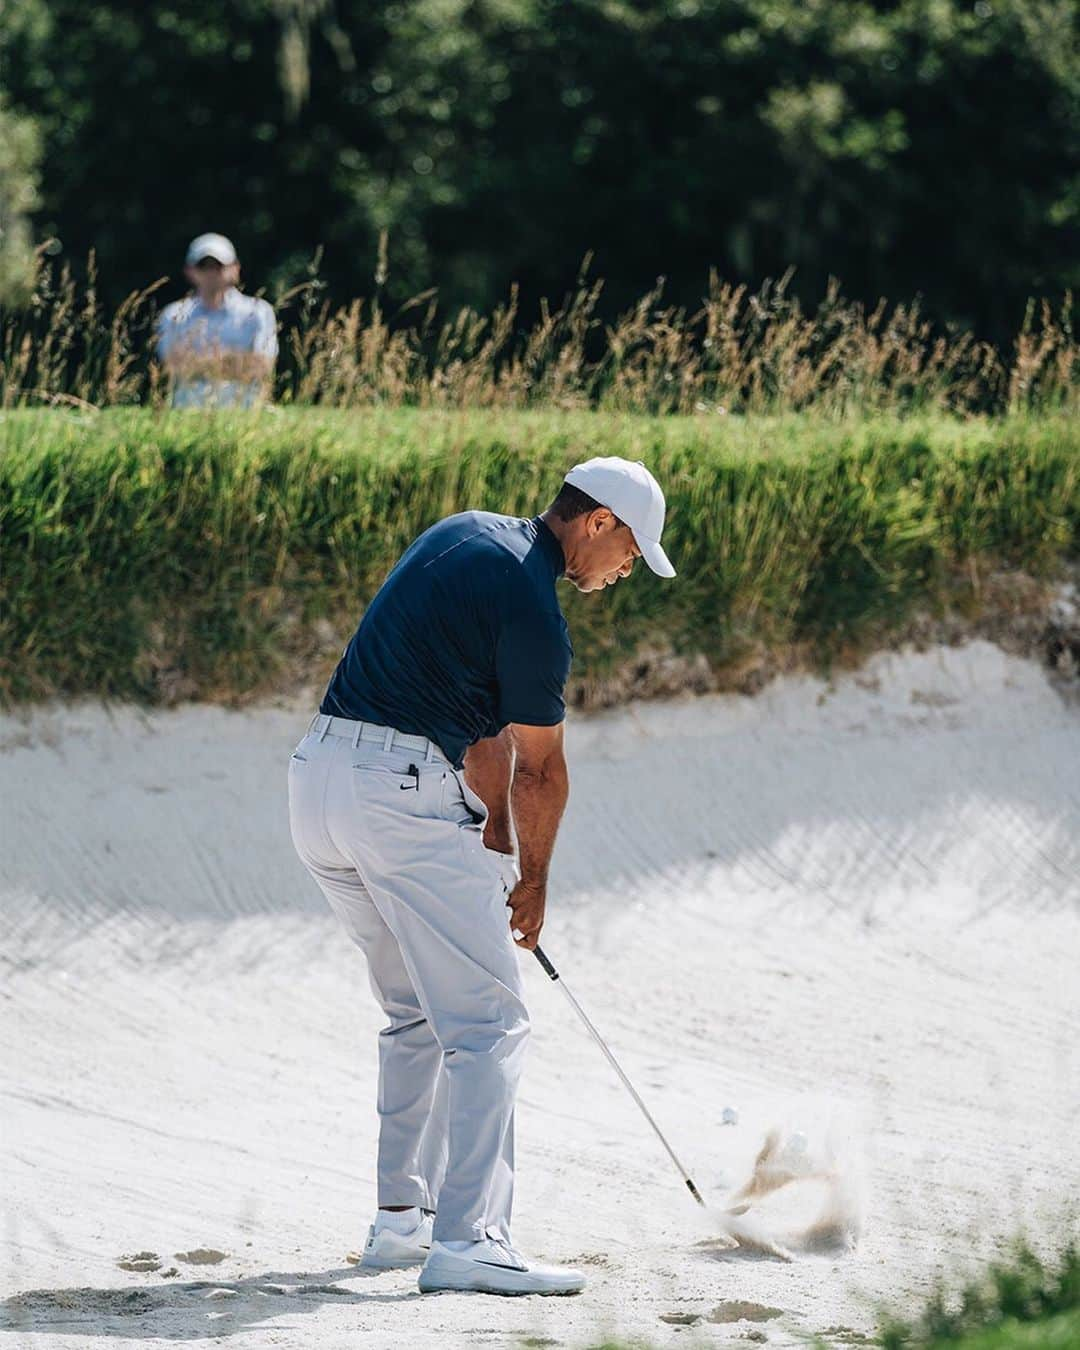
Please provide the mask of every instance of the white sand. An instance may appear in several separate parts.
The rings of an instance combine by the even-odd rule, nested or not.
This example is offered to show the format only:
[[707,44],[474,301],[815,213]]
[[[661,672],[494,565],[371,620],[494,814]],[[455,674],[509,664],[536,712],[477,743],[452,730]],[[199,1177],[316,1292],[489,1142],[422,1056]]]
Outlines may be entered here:
[[[854,1254],[780,1261],[726,1250],[565,1002],[526,956],[535,1031],[519,1116],[518,1243],[538,1256],[585,1262],[593,1280],[585,1296],[567,1301],[418,1295],[409,1272],[363,1277],[342,1258],[362,1241],[373,1202],[375,1032],[379,1024],[362,965],[290,851],[285,811],[285,761],[308,716],[297,706],[236,714],[198,707],[153,716],[81,706],[0,722],[2,795],[0,1043],[3,1217],[0,1233],[0,1326],[25,1328],[1,1344],[81,1349],[111,1335],[138,1345],[433,1347],[585,1344],[616,1331],[665,1344],[736,1344],[752,1329],[791,1347],[815,1331],[837,1345],[872,1327],[876,1300],[913,1307],[938,1273],[970,1271],[1022,1225],[1051,1237],[1079,1185],[1080,709],[1064,704],[1038,669],[979,643],[967,649],[886,658],[830,689],[811,679],[781,681],[755,699],[713,698],[574,719],[569,731],[573,793],[559,848],[545,944],[712,1200],[737,1180],[774,1119],[821,1139],[828,1120],[866,1161],[868,1223]],[[156,1253],[160,1270],[119,1269],[120,1258]],[[740,1108],[739,1124],[720,1127],[724,1105]]]

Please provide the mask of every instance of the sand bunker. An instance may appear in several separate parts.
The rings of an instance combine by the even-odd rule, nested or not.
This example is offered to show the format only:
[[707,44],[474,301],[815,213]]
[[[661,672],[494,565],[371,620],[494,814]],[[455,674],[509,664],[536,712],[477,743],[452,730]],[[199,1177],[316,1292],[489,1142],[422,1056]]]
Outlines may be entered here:
[[[766,1334],[771,1345],[800,1345],[815,1331],[855,1338],[871,1329],[875,1299],[912,1306],[939,1272],[988,1259],[1023,1220],[1035,1233],[1080,1185],[1074,1140],[1080,1037],[1074,978],[1080,959],[1080,712],[1064,703],[1037,667],[980,645],[885,659],[831,687],[810,679],[780,681],[758,696],[644,705],[573,721],[568,731],[573,789],[552,883],[545,945],[634,1081],[716,1212],[752,1201],[742,1216],[699,1212],[602,1057],[538,969],[526,968],[535,1033],[519,1111],[517,1241],[540,1257],[584,1263],[592,1279],[585,1297],[564,1303],[419,1297],[408,1271],[369,1277],[344,1259],[362,1243],[372,1206],[376,1013],[362,965],[290,851],[285,807],[284,764],[309,715],[299,706],[233,713],[198,707],[157,715],[79,705],[0,724],[3,842],[0,858],[0,1075],[5,1221],[0,1233],[0,1324],[30,1330],[48,1350],[83,1350],[99,1335],[120,1334],[130,1347],[222,1337],[233,1350],[267,1344],[438,1348],[474,1340],[514,1347],[527,1335],[573,1348],[617,1332],[662,1344]],[[808,1174],[772,1189],[785,1151],[796,1128],[805,1133]],[[762,1141],[779,1121],[777,1144],[761,1159]]]

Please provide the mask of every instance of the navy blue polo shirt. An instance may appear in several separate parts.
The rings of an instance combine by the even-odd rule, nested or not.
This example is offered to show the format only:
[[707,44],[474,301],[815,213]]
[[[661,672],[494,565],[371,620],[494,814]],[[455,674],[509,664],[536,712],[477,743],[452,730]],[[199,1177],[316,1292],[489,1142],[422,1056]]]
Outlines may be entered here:
[[467,746],[497,733],[510,722],[552,727],[565,717],[564,691],[573,651],[554,588],[566,565],[560,543],[539,517],[527,519],[474,511],[448,517],[425,531],[403,555],[373,599],[332,676],[319,712],[384,725],[432,739],[455,766],[461,767]]

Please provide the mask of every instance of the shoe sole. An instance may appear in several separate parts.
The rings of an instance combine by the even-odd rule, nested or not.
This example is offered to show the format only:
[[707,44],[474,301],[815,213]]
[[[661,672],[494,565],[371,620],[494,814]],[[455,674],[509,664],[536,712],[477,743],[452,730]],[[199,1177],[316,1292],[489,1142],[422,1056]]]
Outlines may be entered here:
[[577,1295],[583,1291],[584,1285],[568,1288],[525,1288],[501,1287],[496,1283],[479,1283],[474,1276],[462,1275],[458,1276],[448,1273],[444,1275],[418,1279],[418,1286],[421,1293],[455,1292],[470,1292],[490,1294],[507,1297],[522,1297],[533,1296],[552,1297]]
[[426,1258],[421,1256],[409,1259],[390,1260],[374,1258],[362,1258],[356,1263],[359,1268],[376,1270],[407,1269],[417,1267],[422,1267]]

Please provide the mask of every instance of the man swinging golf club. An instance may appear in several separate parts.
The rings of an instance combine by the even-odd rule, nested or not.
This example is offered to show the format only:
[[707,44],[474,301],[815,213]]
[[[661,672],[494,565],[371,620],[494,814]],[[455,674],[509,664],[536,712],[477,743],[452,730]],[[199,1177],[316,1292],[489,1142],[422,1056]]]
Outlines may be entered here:
[[665,512],[663,492],[644,464],[599,457],[573,467],[548,510],[530,519],[473,511],[449,517],[428,529],[405,552],[370,605],[331,678],[319,711],[289,762],[290,829],[299,856],[366,957],[372,991],[389,1020],[379,1037],[378,1210],[360,1264],[378,1269],[419,1265],[421,1291],[468,1290],[504,1294],[571,1294],[585,1286],[581,1272],[530,1263],[511,1244],[514,1103],[529,1027],[515,945],[534,951],[544,922],[548,869],[569,786],[563,751],[564,689],[573,653],[554,587],[561,576],[588,593],[629,575],[638,556],[663,578],[676,575],[660,544]]

